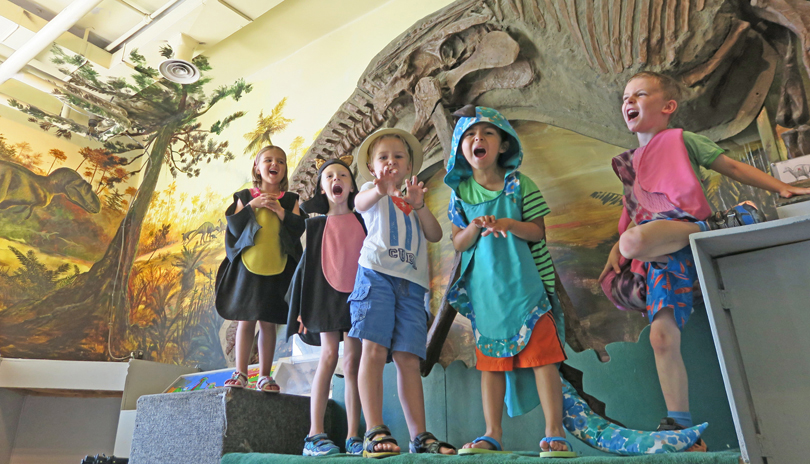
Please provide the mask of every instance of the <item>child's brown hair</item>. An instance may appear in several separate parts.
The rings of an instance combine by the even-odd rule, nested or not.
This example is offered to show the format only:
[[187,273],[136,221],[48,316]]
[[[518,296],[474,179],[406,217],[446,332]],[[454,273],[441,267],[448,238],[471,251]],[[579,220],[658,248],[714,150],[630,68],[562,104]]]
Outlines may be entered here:
[[252,183],[255,188],[260,188],[262,184],[262,176],[258,173],[256,168],[262,154],[271,150],[278,150],[284,155],[285,163],[285,172],[284,177],[279,186],[280,191],[286,192],[288,188],[288,169],[286,152],[280,147],[272,145],[268,145],[259,150],[255,157],[252,171]]
[[643,71],[634,75],[627,81],[628,83],[633,80],[639,78],[646,78],[653,79],[657,81],[664,95],[667,100],[673,100],[679,104],[683,94],[683,90],[680,84],[674,78],[659,73],[648,71]]

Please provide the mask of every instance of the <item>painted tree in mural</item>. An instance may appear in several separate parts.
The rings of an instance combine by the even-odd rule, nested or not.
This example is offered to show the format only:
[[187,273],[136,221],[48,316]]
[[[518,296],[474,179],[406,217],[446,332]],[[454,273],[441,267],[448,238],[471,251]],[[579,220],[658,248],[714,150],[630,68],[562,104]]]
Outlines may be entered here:
[[245,154],[254,154],[263,146],[272,144],[271,137],[276,133],[283,131],[293,120],[285,117],[282,114],[288,98],[285,97],[275,106],[269,115],[265,116],[260,111],[256,129],[244,135],[245,139],[249,142],[244,151]]
[[[92,172],[102,171],[98,187],[114,185],[127,175],[140,173],[141,182],[137,192],[126,191],[132,198],[129,208],[103,256],[86,272],[37,300],[18,304],[0,313],[0,327],[5,327],[0,351],[9,356],[65,357],[87,359],[108,359],[128,328],[130,279],[143,224],[160,175],[165,166],[174,177],[181,173],[193,178],[200,174],[202,166],[214,160],[230,161],[234,158],[226,142],[217,142],[209,138],[211,133],[219,134],[235,119],[243,116],[244,112],[236,112],[206,128],[197,120],[226,97],[236,100],[253,89],[241,79],[229,86],[221,86],[207,96],[202,89],[211,79],[204,76],[195,83],[182,85],[165,80],[135,51],[129,54],[137,72],[128,80],[120,78],[103,80],[81,55],[70,56],[56,48],[54,61],[65,74],[71,75],[70,82],[60,86],[58,97],[64,101],[98,116],[96,123],[85,126],[18,102],[12,104],[38,121],[43,130],[56,128],[62,137],[68,131],[104,141],[104,149],[86,149],[82,154]],[[48,347],[34,353],[16,349],[15,346],[32,346],[22,342],[33,337],[42,340]],[[205,56],[197,56],[193,61],[203,74],[211,68]],[[131,173],[117,167],[140,162],[140,167]],[[55,338],[53,334],[72,334]]]
[[60,164],[67,160],[67,155],[61,150],[55,148],[50,150],[48,154],[54,158],[47,172],[50,173],[57,161],[61,162]]

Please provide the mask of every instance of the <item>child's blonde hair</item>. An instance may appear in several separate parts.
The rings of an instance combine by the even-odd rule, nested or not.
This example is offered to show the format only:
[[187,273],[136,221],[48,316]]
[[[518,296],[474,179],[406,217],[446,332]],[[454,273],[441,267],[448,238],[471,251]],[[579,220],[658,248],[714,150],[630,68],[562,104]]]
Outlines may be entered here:
[[284,155],[285,163],[285,170],[284,177],[279,186],[280,191],[286,192],[288,188],[288,167],[286,163],[287,157],[286,152],[280,147],[273,145],[269,145],[260,149],[257,153],[255,157],[252,172],[252,183],[255,188],[260,188],[262,184],[262,176],[257,172],[256,168],[260,159],[262,154],[271,150],[278,150]]
[[369,144],[368,153],[368,160],[367,160],[369,164],[373,163],[375,152],[376,145],[382,140],[388,138],[394,138],[400,140],[400,141],[406,149],[409,156],[409,161],[412,167],[413,163],[413,152],[410,146],[405,139],[405,138],[397,134],[386,134],[379,137],[374,140]]
[[666,75],[649,71],[643,71],[634,75],[627,81],[628,83],[633,80],[639,78],[646,78],[653,79],[657,81],[664,95],[667,100],[673,100],[679,104],[683,94],[683,90],[680,84],[674,79]]

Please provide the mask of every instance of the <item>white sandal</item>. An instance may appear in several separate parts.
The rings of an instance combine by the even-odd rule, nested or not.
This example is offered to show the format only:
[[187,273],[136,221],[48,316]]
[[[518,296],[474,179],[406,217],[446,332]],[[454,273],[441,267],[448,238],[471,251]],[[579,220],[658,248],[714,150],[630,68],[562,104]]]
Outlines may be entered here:
[[274,379],[270,376],[263,376],[258,379],[256,386],[256,390],[263,392],[270,393],[280,393],[280,387]]
[[224,382],[225,387],[239,388],[243,388],[247,387],[248,383],[248,377],[244,374],[236,370],[232,375],[232,377]]

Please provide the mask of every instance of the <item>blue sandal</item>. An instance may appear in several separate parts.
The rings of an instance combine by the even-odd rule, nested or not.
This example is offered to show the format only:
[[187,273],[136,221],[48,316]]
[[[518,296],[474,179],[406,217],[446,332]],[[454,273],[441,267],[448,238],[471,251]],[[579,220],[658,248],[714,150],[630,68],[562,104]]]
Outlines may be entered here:
[[322,456],[338,454],[340,452],[339,447],[330,440],[325,433],[305,437],[305,445],[303,451],[303,456]]
[[362,456],[363,452],[363,437],[358,436],[354,436],[347,439],[345,445],[346,454],[360,456]]
[[[542,458],[573,458],[577,457],[577,453],[572,450],[572,446],[569,441],[562,437],[544,437],[540,442],[540,446],[544,442],[549,445],[549,451],[541,451],[539,456]],[[552,451],[550,447],[553,442],[561,442],[566,445],[568,451]]]
[[501,444],[496,440],[488,436],[480,436],[472,441],[472,444],[476,444],[483,441],[491,445],[495,449],[477,448],[463,448],[457,451],[459,455],[493,454],[511,454],[511,451],[503,451]]

